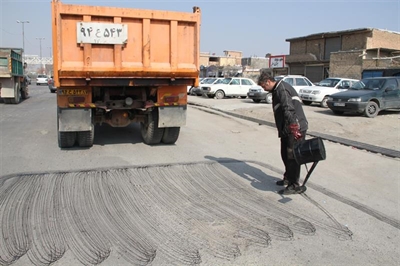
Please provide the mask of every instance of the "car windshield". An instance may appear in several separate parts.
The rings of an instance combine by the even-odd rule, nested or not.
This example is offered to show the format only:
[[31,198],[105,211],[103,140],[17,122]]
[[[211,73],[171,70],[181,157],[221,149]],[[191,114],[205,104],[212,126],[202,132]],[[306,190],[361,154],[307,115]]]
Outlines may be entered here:
[[281,76],[277,76],[273,78],[277,81],[279,81],[284,77]]
[[334,87],[339,83],[340,79],[336,79],[328,78],[323,80],[318,83],[319,86],[330,87]]

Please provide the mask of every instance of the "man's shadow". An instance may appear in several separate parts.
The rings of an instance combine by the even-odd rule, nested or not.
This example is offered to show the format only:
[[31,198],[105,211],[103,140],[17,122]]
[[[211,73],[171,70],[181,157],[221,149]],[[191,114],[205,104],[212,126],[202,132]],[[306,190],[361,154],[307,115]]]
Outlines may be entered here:
[[276,181],[281,180],[281,179],[267,174],[258,168],[250,165],[247,162],[230,158],[218,158],[211,156],[205,156],[206,159],[214,161],[227,168],[234,173],[246,180],[250,181],[250,184],[255,188],[264,191],[269,191],[276,192],[282,188],[275,185]]

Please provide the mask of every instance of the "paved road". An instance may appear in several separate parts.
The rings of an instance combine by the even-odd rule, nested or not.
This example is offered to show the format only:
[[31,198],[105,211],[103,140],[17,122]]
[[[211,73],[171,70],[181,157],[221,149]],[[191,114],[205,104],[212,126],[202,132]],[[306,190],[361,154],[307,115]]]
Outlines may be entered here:
[[92,264],[113,265],[306,265],[397,265],[400,252],[398,247],[400,223],[399,210],[399,159],[390,158],[330,142],[325,142],[328,158],[318,165],[307,185],[306,194],[284,197],[276,193],[280,188],[274,184],[282,175],[283,166],[279,154],[279,142],[274,128],[219,114],[201,107],[189,106],[187,126],[183,127],[176,145],[147,146],[142,143],[137,124],[126,128],[96,127],[94,147],[87,149],[60,150],[57,145],[55,105],[55,96],[45,87],[31,86],[31,98],[18,105],[0,105],[0,260],[0,264],[29,265],[35,264],[72,265]]

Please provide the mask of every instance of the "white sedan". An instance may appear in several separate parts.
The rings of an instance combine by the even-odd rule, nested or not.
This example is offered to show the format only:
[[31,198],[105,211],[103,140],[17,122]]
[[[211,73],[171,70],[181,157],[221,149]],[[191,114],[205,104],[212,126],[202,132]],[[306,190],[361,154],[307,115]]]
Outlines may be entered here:
[[231,78],[225,78],[218,82],[213,84],[207,85],[203,85],[201,86],[203,94],[204,94],[211,98],[221,99],[225,97],[237,97],[246,98],[248,92],[251,87],[258,86],[252,79],[246,78],[233,77]]
[[299,90],[299,95],[305,105],[309,105],[314,102],[319,103],[321,107],[328,107],[327,104],[328,96],[338,92],[346,90],[351,87],[355,83],[359,81],[355,79],[339,78],[328,78],[321,81],[318,86],[307,87]]

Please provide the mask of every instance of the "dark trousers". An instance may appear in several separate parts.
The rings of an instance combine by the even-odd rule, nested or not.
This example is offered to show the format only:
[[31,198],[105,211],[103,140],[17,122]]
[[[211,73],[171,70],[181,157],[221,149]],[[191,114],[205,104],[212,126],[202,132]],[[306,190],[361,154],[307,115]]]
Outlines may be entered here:
[[302,138],[296,141],[291,133],[288,137],[282,137],[281,140],[281,157],[283,162],[285,166],[285,171],[284,178],[289,181],[289,185],[294,184],[295,186],[299,186],[300,173],[301,167],[295,160],[293,153],[293,147],[295,143],[296,142],[305,140],[306,131],[300,133],[302,133]]

